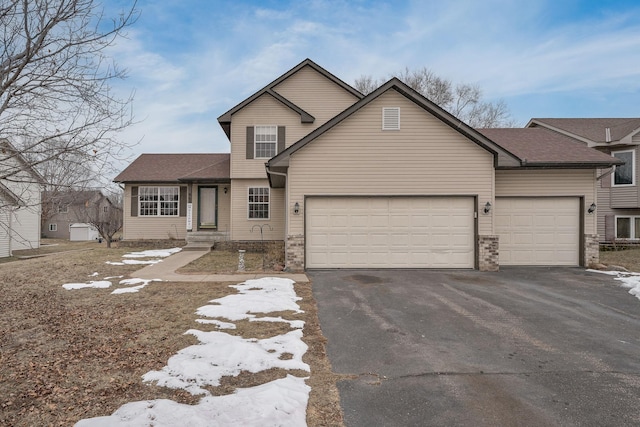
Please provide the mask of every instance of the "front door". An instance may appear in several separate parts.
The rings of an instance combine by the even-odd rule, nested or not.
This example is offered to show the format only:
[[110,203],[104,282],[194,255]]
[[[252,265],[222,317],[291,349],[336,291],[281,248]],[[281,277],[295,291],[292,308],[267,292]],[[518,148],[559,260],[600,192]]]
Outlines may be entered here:
[[217,229],[217,187],[199,187],[198,192],[198,199],[199,203],[198,214],[198,229]]

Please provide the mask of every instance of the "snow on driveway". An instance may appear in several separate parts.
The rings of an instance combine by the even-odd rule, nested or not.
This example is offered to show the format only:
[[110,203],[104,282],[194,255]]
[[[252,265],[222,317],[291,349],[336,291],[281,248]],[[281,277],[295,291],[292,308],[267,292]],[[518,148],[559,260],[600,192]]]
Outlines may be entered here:
[[[144,381],[168,387],[185,389],[191,393],[205,395],[197,405],[187,405],[164,399],[134,402],[123,405],[110,416],[92,418],[79,421],[76,427],[126,426],[130,427],[187,425],[196,426],[306,426],[306,410],[310,389],[304,379],[291,375],[259,386],[236,390],[233,394],[224,396],[212,396],[205,387],[218,385],[222,376],[237,376],[241,371],[258,372],[272,368],[310,371],[309,366],[301,360],[308,347],[302,340],[304,322],[272,317],[257,317],[256,314],[280,311],[302,312],[296,301],[301,300],[295,293],[293,280],[283,278],[264,278],[233,285],[240,293],[212,300],[211,304],[198,309],[196,314],[206,317],[221,317],[231,322],[241,320],[287,322],[293,330],[288,333],[265,339],[247,339],[218,331],[206,332],[193,329],[186,332],[197,337],[201,344],[189,346],[170,358],[163,370],[149,372],[143,376]],[[220,324],[227,327],[235,324],[214,319],[195,319],[201,323]]]
[[609,271],[591,270],[591,269],[587,271],[600,273],[615,276],[614,279],[620,281],[622,287],[629,289],[629,293],[640,299],[640,273],[633,272],[613,271]]

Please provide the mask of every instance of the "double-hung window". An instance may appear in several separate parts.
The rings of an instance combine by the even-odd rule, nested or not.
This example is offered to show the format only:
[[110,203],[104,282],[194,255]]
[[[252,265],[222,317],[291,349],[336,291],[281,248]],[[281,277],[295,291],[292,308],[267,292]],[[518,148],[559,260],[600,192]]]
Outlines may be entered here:
[[139,187],[139,216],[178,216],[179,208],[179,187]]
[[633,239],[635,240],[640,239],[640,217],[636,216],[616,216],[615,230],[617,239]]
[[248,219],[269,219],[269,187],[250,187],[248,190]]
[[619,151],[611,152],[612,156],[625,162],[625,164],[616,166],[613,174],[612,175],[612,186],[630,186],[635,185],[635,150],[625,150],[623,151]]
[[254,145],[255,149],[254,158],[273,158],[277,153],[277,126],[273,125],[267,126],[255,126],[254,131]]

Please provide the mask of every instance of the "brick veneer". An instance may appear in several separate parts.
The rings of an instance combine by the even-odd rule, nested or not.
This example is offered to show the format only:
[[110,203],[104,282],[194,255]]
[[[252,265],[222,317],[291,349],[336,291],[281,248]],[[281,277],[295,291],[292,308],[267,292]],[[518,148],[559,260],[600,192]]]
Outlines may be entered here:
[[499,237],[494,235],[485,235],[483,236],[478,236],[478,259],[479,257],[478,267],[480,271],[499,271]]

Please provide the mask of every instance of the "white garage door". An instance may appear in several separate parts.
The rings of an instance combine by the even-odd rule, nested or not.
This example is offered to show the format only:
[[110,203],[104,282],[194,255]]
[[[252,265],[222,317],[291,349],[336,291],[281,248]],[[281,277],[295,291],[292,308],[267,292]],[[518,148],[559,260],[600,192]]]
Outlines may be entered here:
[[579,198],[573,197],[559,198],[496,198],[494,215],[496,232],[499,237],[499,261],[501,265],[579,265],[580,230],[579,205]]
[[321,197],[306,199],[306,267],[311,268],[474,268],[474,198],[465,197]]

